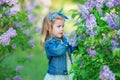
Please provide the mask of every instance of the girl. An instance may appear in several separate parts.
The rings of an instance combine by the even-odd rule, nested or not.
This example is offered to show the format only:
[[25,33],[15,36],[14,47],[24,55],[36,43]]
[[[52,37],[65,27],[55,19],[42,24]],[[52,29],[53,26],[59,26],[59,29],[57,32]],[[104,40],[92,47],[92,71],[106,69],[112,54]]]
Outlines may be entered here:
[[70,68],[70,65],[72,62],[71,54],[74,49],[74,48],[69,45],[66,38],[65,37],[64,35],[63,37],[64,27],[64,23],[65,19],[68,19],[67,16],[65,16],[62,12],[62,8],[59,12],[51,13],[50,13],[46,16],[45,17],[43,21],[42,30],[42,36],[41,40],[42,44],[44,44],[45,49],[47,57],[49,61],[49,64],[47,73],[44,79],[45,80],[72,80],[72,75],[69,75],[68,72]]

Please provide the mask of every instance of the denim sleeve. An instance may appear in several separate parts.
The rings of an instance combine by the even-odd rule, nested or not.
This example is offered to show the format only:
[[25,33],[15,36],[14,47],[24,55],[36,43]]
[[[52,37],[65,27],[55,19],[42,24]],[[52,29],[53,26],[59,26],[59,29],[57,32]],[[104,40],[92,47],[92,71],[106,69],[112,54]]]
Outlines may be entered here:
[[62,55],[66,53],[67,46],[64,44],[60,44],[56,45],[55,43],[46,43],[45,45],[45,49],[47,53],[48,56],[58,56]]
[[78,47],[77,46],[73,47],[70,45],[69,44],[70,48],[70,52],[72,53],[73,51],[78,49]]

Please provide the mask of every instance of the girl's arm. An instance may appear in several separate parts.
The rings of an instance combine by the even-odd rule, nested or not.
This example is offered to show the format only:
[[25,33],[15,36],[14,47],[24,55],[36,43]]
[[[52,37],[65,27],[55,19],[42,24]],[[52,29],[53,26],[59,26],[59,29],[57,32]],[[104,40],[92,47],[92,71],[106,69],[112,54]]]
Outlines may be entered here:
[[72,53],[73,51],[78,49],[78,46],[73,47],[70,45],[69,44],[70,48],[70,52]]
[[46,43],[45,45],[45,49],[48,56],[59,56],[65,54],[68,47],[68,45],[66,44],[60,44],[56,45],[55,43]]

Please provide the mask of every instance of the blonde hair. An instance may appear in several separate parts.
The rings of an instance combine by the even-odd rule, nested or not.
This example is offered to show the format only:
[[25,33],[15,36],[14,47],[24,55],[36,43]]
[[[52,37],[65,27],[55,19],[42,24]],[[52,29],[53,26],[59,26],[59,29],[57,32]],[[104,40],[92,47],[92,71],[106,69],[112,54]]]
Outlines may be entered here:
[[41,37],[41,41],[40,42],[42,46],[43,46],[43,45],[45,42],[48,35],[51,35],[52,30],[52,26],[54,23],[56,19],[64,20],[65,19],[61,16],[56,16],[51,22],[50,19],[50,15],[54,14],[55,13],[50,13],[44,17],[42,25]]

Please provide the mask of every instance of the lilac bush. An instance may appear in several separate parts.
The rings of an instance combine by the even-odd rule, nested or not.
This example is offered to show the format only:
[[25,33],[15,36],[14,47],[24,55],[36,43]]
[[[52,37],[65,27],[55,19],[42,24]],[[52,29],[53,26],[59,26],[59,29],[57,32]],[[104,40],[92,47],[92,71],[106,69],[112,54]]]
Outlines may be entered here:
[[103,80],[117,80],[115,78],[115,74],[111,71],[107,65],[104,65],[103,68],[104,69],[100,71],[100,79]]
[[[36,6],[33,2],[33,0],[30,0],[31,4],[29,5],[27,5],[27,10],[25,9],[26,5],[21,5],[24,4],[24,0],[0,0],[0,63],[1,65],[2,61],[9,56],[14,53],[15,50],[20,49],[24,51],[24,50],[33,48],[35,46],[36,40],[34,39],[35,35],[35,33],[39,33],[41,29],[36,27],[33,27],[35,23],[37,18],[36,17],[34,10],[35,6]],[[10,67],[12,66],[6,66],[0,65],[0,80],[18,80],[22,80],[21,76],[17,76],[19,73],[23,68],[23,66],[18,66],[14,69]],[[29,56],[28,59],[27,58],[25,59],[21,58],[19,62],[19,58],[18,60],[18,63],[23,63],[27,60],[32,60],[33,56]],[[32,8],[29,7],[32,6]],[[37,8],[38,10],[38,7]]]
[[[75,64],[73,64],[71,71],[72,72],[75,74],[74,79],[81,80],[119,80],[120,78],[120,68],[116,66],[120,66],[120,25],[120,0],[89,0],[83,5],[78,5],[79,10],[73,10],[72,18],[73,18],[77,19],[75,25],[76,26],[77,26],[76,34],[74,35],[78,35],[75,38],[74,42],[76,41],[76,43],[75,43],[78,47],[78,50],[75,50],[73,53],[75,57],[79,57],[77,58],[76,59]],[[83,63],[84,60],[84,65]],[[108,66],[105,66],[106,65]],[[106,69],[108,70],[105,70]]]

